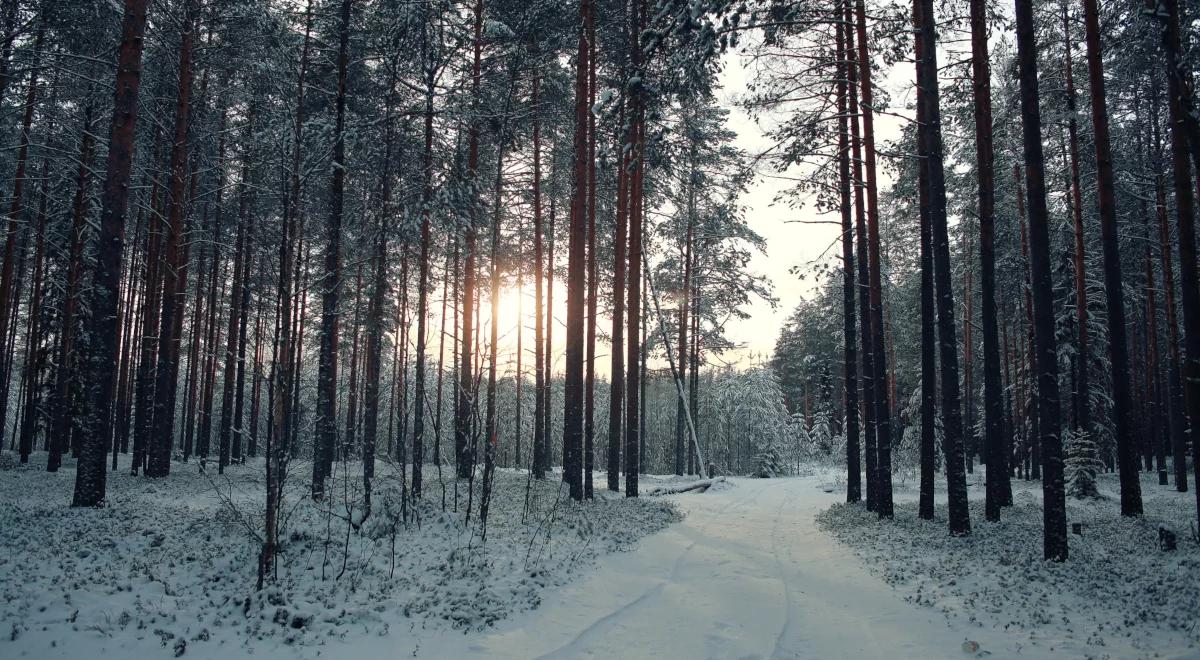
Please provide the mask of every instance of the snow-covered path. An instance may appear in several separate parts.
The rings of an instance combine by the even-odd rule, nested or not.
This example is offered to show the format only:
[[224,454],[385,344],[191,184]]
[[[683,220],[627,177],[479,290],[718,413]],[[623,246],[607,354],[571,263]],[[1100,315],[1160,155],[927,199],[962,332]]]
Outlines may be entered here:
[[[940,612],[904,601],[898,593],[869,573],[852,554],[815,527],[814,516],[842,496],[839,492],[825,493],[815,478],[770,480],[740,479],[723,491],[675,496],[687,519],[642,541],[635,551],[605,556],[590,574],[561,589],[548,592],[540,608],[513,617],[482,633],[437,633],[403,654],[419,657],[556,658],[684,658],[743,659],[840,658],[962,658],[962,641],[972,639],[997,656],[1048,657],[1049,651],[1021,644],[1017,636],[948,622]],[[337,645],[325,650],[338,655]]]

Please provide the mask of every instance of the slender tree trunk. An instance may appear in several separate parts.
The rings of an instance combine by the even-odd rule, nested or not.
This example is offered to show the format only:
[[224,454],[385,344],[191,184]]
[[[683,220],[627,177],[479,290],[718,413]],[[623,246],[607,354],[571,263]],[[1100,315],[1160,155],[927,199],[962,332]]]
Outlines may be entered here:
[[223,475],[225,467],[231,463],[231,457],[236,459],[236,454],[232,454],[232,438],[234,427],[234,389],[236,378],[236,356],[240,308],[239,302],[245,283],[243,277],[247,246],[247,219],[244,214],[239,213],[234,255],[232,263],[233,278],[229,306],[228,328],[226,338],[227,343],[224,351],[221,408],[218,435],[218,473]]
[[[1186,422],[1184,415],[1183,390],[1181,380],[1181,365],[1179,327],[1176,308],[1174,274],[1170,240],[1164,176],[1160,172],[1155,178],[1158,234],[1165,301],[1167,336],[1170,352],[1170,361],[1167,375],[1170,431],[1175,486],[1177,491],[1186,493],[1188,486],[1186,448]],[[1161,168],[1156,166],[1155,170],[1161,172]]]
[[1132,435],[1130,414],[1129,363],[1115,196],[1115,184],[1108,124],[1108,115],[1100,40],[1097,0],[1084,0],[1085,29],[1094,137],[1097,162],[1097,179],[1103,248],[1113,403],[1113,419],[1117,445],[1121,487],[1121,508],[1123,516],[1138,516],[1142,514],[1141,490],[1136,463],[1136,449]]
[[[251,218],[253,206],[253,192],[255,188],[249,153],[245,158],[240,195],[239,216],[243,217],[247,228],[244,250],[244,260],[241,278],[242,285],[240,295],[231,301],[238,306],[238,325],[233,422],[233,457],[240,463],[245,463],[245,390],[247,339],[249,316],[249,304],[252,285],[251,274],[254,263],[255,223]],[[253,107],[247,126],[247,145],[253,129]]]
[[[696,201],[696,188],[698,175],[696,135],[689,132],[688,181],[686,188],[687,202],[685,208],[687,226],[680,252],[683,269],[679,300],[678,343],[680,353],[679,376],[682,385],[687,374],[687,363],[684,358],[688,345],[689,305],[691,293],[692,244],[695,227]],[[686,410],[683,396],[677,400],[675,426],[675,475],[684,475],[685,465]]]
[[76,311],[83,272],[83,253],[87,211],[87,193],[94,150],[94,139],[91,131],[92,123],[92,106],[88,105],[85,111],[80,148],[80,156],[76,179],[76,189],[73,202],[67,277],[60,320],[58,359],[50,406],[51,414],[48,431],[51,450],[47,470],[56,471],[61,459],[61,449],[67,445],[72,421],[70,394],[70,385],[74,375],[74,366],[78,363],[70,358],[74,353],[74,342],[77,324]]
[[628,294],[628,363],[631,367],[627,372],[626,391],[625,467],[626,475],[626,497],[638,497],[638,480],[641,463],[643,378],[642,370],[633,367],[641,362],[642,347],[632,339],[638,336],[641,326],[642,304],[642,278],[641,265],[643,246],[644,109],[643,90],[634,80],[640,81],[643,72],[640,34],[644,7],[641,0],[632,0],[632,10],[630,15],[631,77],[627,94],[630,102],[629,120],[632,125],[629,148],[632,170],[630,176],[627,278]]
[[516,364],[514,380],[515,395],[514,444],[515,453],[511,468],[520,469],[523,465],[522,443],[523,439],[523,409],[524,405],[523,396],[524,374],[523,361],[525,321],[523,310],[524,304],[524,261],[525,257],[524,244],[524,223],[518,219],[517,235],[519,243],[517,248],[516,263],[517,328]]
[[[473,203],[470,223],[467,228],[464,242],[463,305],[460,365],[460,381],[456,411],[456,470],[459,478],[471,478],[475,460],[471,451],[472,426],[471,419],[475,404],[475,390],[472,377],[474,332],[472,311],[475,306],[476,221]],[[474,104],[479,102],[483,35],[483,0],[476,0],[474,7],[474,29],[471,93]],[[478,174],[480,127],[478,121],[472,120],[469,129],[468,162],[468,176],[474,179]],[[422,269],[426,268],[426,260],[422,258]],[[419,321],[418,334],[422,334],[420,328],[423,321]],[[418,349],[418,362],[423,351]],[[424,277],[420,288],[424,291]]]
[[877,490],[876,413],[875,399],[877,390],[874,378],[874,354],[871,343],[871,316],[869,290],[868,246],[867,241],[862,152],[859,124],[860,106],[857,93],[858,81],[854,21],[850,1],[846,0],[844,12],[846,31],[848,82],[854,190],[855,222],[855,237],[858,256],[857,264],[860,335],[862,358],[862,390],[866,479],[866,506],[869,511],[875,511]]
[[202,471],[210,450],[212,422],[212,410],[216,384],[217,348],[220,342],[219,325],[220,315],[217,309],[220,255],[218,237],[221,215],[218,210],[211,228],[213,251],[210,265],[208,298],[206,306],[208,310],[208,318],[206,324],[205,378],[201,396],[197,447],[196,451],[201,460]]
[[858,367],[855,299],[857,283],[856,279],[854,245],[854,226],[852,216],[850,151],[848,86],[850,82],[850,62],[855,55],[847,45],[847,24],[839,22],[836,29],[838,61],[838,138],[839,196],[842,234],[843,288],[843,370],[845,409],[844,431],[846,440],[847,478],[846,501],[850,503],[860,502],[862,496],[861,475],[861,451],[859,441],[859,404],[857,371]]
[[349,461],[354,452],[358,419],[358,397],[359,330],[361,322],[361,304],[362,280],[361,266],[356,271],[355,281],[354,310],[353,322],[350,329],[351,341],[350,366],[347,388],[347,401],[344,432],[341,444],[340,456],[342,461]]
[[886,393],[887,373],[882,304],[881,257],[879,230],[879,212],[876,176],[876,153],[873,123],[874,105],[864,0],[856,0],[856,24],[858,36],[858,73],[860,77],[861,108],[866,175],[868,258],[871,323],[872,375],[876,391],[875,404],[877,511],[881,518],[891,518],[893,514],[891,476],[891,411]]
[[[365,377],[363,403],[364,412],[362,446],[364,504],[365,511],[363,519],[370,515],[372,508],[371,498],[375,467],[380,398],[384,306],[387,293],[387,255],[388,251],[387,222],[392,212],[392,185],[391,166],[393,162],[393,130],[390,121],[385,128],[384,162],[381,174],[381,198],[378,224],[375,229],[372,286],[369,296],[365,332]],[[396,87],[393,79],[386,114],[391,119]]]
[[997,327],[997,315],[995,263],[995,181],[994,148],[988,45],[987,8],[985,0],[971,0],[970,9],[972,44],[972,64],[979,230],[981,310],[984,362],[983,398],[984,402],[984,442],[986,450],[987,470],[985,514],[988,521],[999,521],[1000,508],[1012,504],[1009,464],[1012,437],[1004,432],[1004,390],[1001,380],[1000,348]]
[[322,284],[322,312],[318,372],[314,459],[312,486],[313,499],[323,499],[326,478],[330,477],[337,433],[337,377],[339,334],[339,309],[341,282],[341,248],[345,179],[345,126],[348,56],[352,0],[342,0],[340,7],[339,42],[337,61],[337,86],[329,218],[327,226],[328,235]]
[[952,272],[947,224],[946,197],[936,49],[935,18],[932,0],[917,0],[921,3],[919,39],[923,42],[920,63],[924,103],[924,147],[930,204],[930,218],[938,328],[943,430],[943,452],[946,462],[950,533],[956,537],[970,534],[970,526],[964,458],[965,449],[954,311]]
[[[630,160],[622,148],[616,175],[617,196],[614,222],[612,311],[608,437],[607,488],[613,492],[619,492],[621,463],[622,417],[626,378],[625,367],[625,280],[627,260],[626,246],[629,200],[628,192]],[[622,99],[619,115],[621,128],[618,134],[618,145],[623,145],[625,141],[624,127],[627,103]]]
[[[199,399],[197,395],[200,388],[202,375],[199,368],[201,345],[201,339],[205,331],[204,322],[206,311],[203,303],[205,291],[205,276],[207,272],[207,254],[201,246],[198,257],[199,261],[197,271],[193,310],[190,322],[190,336],[188,355],[188,369],[185,392],[185,413],[182,449],[184,463],[189,460],[194,451],[196,412]],[[209,231],[209,219],[206,207],[200,231]],[[128,305],[123,313],[129,314]]]
[[499,252],[502,229],[502,208],[506,125],[516,80],[514,74],[502,113],[496,155],[496,175],[493,192],[494,200],[489,260],[490,264],[490,301],[488,375],[486,397],[484,452],[484,468],[480,507],[480,518],[483,524],[482,536],[486,536],[486,525],[490,506],[497,447],[499,440],[497,430],[497,384],[501,278]]
[[126,0],[117,59],[114,109],[97,241],[97,263],[88,307],[91,311],[89,330],[94,342],[89,353],[85,380],[87,391],[87,427],[91,431],[83,440],[74,489],[73,506],[102,506],[105,500],[106,480],[105,456],[112,433],[112,409],[114,386],[111,369],[118,359],[117,342],[117,312],[124,241],[124,221],[127,207],[140,83],[147,0]]
[[1016,0],[1017,58],[1021,103],[1026,188],[1028,197],[1035,345],[1037,352],[1037,398],[1043,478],[1044,557],[1051,560],[1065,561],[1068,555],[1066,527],[1062,448],[1060,435],[1060,407],[1048,226],[1049,219],[1046,198],[1037,71],[1036,41],[1031,0]]
[[926,151],[926,127],[928,123],[926,96],[927,92],[923,71],[925,52],[925,41],[922,34],[921,13],[924,5],[918,0],[914,5],[915,44],[917,77],[917,93],[916,112],[918,131],[918,190],[920,217],[920,326],[921,330],[920,473],[919,518],[930,520],[934,519],[934,505],[936,445],[937,387],[936,354],[937,346],[935,313],[933,239],[929,177],[929,155]]
[[164,477],[169,474],[172,448],[179,351],[178,318],[184,312],[186,259],[182,245],[185,219],[185,187],[188,171],[188,146],[193,73],[193,47],[196,25],[194,5],[188,1],[179,54],[179,81],[171,155],[171,169],[168,187],[167,223],[163,254],[163,287],[157,347],[158,356],[154,374],[154,403],[152,417],[152,433],[149,439],[146,477]]
[[[555,236],[556,200],[552,193],[550,201],[550,210],[548,219],[547,258],[547,282],[546,325],[545,374],[543,380],[545,388],[544,401],[543,433],[546,471],[549,471],[552,459],[551,439],[552,435],[553,395],[552,377],[553,365],[554,288],[555,272]],[[555,180],[553,167],[550,180]]]
[[1066,42],[1064,71],[1066,83],[1072,209],[1075,247],[1074,255],[1077,340],[1076,386],[1074,396],[1074,410],[1077,432],[1093,434],[1090,405],[1090,364],[1088,306],[1085,265],[1084,234],[1076,110],[1076,97],[1073,79],[1073,67],[1071,53],[1071,39],[1066,4],[1063,5],[1063,25]]
[[586,274],[588,146],[588,91],[589,53],[587,26],[591,20],[591,0],[580,0],[581,24],[578,37],[574,113],[573,191],[571,204],[568,252],[566,348],[564,392],[564,430],[563,443],[564,481],[569,485],[571,498],[581,500],[584,496],[583,480],[584,388]]
[[585,27],[588,45],[587,156],[587,196],[586,200],[587,216],[587,290],[584,416],[583,477],[584,498],[593,499],[594,443],[596,322],[598,282],[598,263],[596,251],[596,116],[590,109],[596,106],[596,88],[597,49],[595,23],[596,6],[592,4],[587,16]]
[[[541,210],[541,152],[540,63],[534,62],[531,103],[532,109],[533,173],[532,189],[533,209],[535,302],[535,388],[532,473],[535,478],[543,479],[548,465],[544,418],[546,406],[546,364],[549,359],[545,352],[544,330],[543,289],[544,280],[543,233]],[[538,54],[535,46],[532,57],[537,58]]]
[[571,498],[578,500],[583,498],[584,326],[586,313],[588,209],[588,66],[589,54],[587,26],[592,18],[592,1],[580,0],[581,22],[575,68],[575,117],[574,166],[572,172],[570,229],[566,262],[566,360],[564,377],[563,420],[563,479],[570,488]]
[[[431,238],[431,217],[433,164],[432,155],[435,72],[430,54],[426,53],[425,61],[426,91],[425,97],[422,211],[420,255],[418,266],[417,336],[414,371],[413,420],[412,491],[414,498],[421,496],[424,449],[427,325]],[[459,450],[466,447],[466,422],[471,401],[462,399],[469,388],[460,387],[455,421],[457,470],[460,477],[469,476],[468,466],[464,464]],[[477,0],[474,9],[474,58],[472,78],[472,94],[477,97],[480,74],[482,16],[483,8],[482,0]],[[471,225],[467,229],[466,281],[468,306],[473,293],[475,204],[471,204]],[[463,313],[464,336],[462,369],[468,371],[462,382],[469,382],[470,360],[470,313]],[[468,167],[470,177],[475,177],[478,167],[478,128],[472,123]],[[424,47],[429,49],[427,33]]]
[[[14,266],[23,256],[16,250],[19,231],[22,223],[24,187],[32,122],[37,103],[38,76],[40,69],[39,61],[45,21],[41,19],[33,46],[35,57],[30,73],[19,137],[13,183],[13,195],[9,213],[5,240],[3,265],[0,269],[0,338],[0,346],[6,346],[11,343],[10,326],[15,334],[15,327],[8,322],[18,298],[14,293],[14,288],[20,284],[13,281]],[[12,352],[7,352],[0,360],[3,367],[0,382],[0,433],[6,426],[9,389],[8,371]],[[7,68],[8,57],[3,57],[4,67]],[[6,43],[6,49],[12,47]]]
[[[40,379],[44,363],[42,347],[42,304],[45,275],[45,247],[48,193],[48,158],[44,158],[40,167],[39,205],[36,220],[35,250],[31,289],[27,313],[28,324],[27,329],[25,357],[22,382],[24,403],[19,430],[19,454],[26,463],[32,448],[38,420],[42,415]],[[51,122],[50,129],[54,130]]]

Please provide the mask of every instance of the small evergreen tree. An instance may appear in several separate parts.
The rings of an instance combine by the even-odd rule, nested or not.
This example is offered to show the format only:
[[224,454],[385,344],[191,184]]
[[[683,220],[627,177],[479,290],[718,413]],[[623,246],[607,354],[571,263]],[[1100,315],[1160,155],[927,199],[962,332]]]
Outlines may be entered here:
[[1096,475],[1104,469],[1104,464],[1099,458],[1095,441],[1090,434],[1077,429],[1066,432],[1067,456],[1065,464],[1067,495],[1079,499],[1100,497],[1096,484]]

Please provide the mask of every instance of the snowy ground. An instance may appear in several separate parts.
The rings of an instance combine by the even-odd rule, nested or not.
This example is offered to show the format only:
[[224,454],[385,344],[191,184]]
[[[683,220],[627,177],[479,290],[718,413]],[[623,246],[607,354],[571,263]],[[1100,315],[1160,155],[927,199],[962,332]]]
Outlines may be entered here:
[[[1200,658],[1200,546],[1190,539],[1189,523],[1195,520],[1195,495],[1158,485],[1156,474],[1145,475],[1142,481],[1145,516],[1137,520],[1120,518],[1117,475],[1100,475],[1101,500],[1068,500],[1068,521],[1083,523],[1082,535],[1069,535],[1070,560],[1062,564],[1042,561],[1042,515],[1040,482],[1014,481],[1014,507],[1004,509],[999,525],[984,521],[982,472],[970,477],[972,536],[952,539],[947,533],[944,493],[938,490],[936,521],[922,521],[917,518],[916,491],[911,482],[897,491],[895,521],[882,524],[861,505],[837,505],[820,515],[817,524],[849,546],[882,578],[912,603],[944,612],[953,625],[989,631],[1004,631],[1013,641],[1012,650],[1048,650],[1072,657],[1121,658],[1144,657]],[[1157,543],[1160,525],[1178,533],[1178,550],[1162,553]]]
[[[916,493],[899,488],[898,521],[882,525],[848,508],[835,506],[836,534],[854,545],[861,558],[820,526],[817,518],[844,498],[840,484],[822,476],[765,480],[733,478],[704,492],[628,501],[618,497],[576,507],[563,500],[551,483],[532,491],[532,515],[521,523],[526,481],[517,473],[503,473],[486,547],[452,516],[441,516],[436,476],[428,479],[422,523],[397,532],[395,577],[390,577],[390,535],[373,529],[374,541],[352,534],[346,572],[339,581],[346,526],[304,502],[294,507],[290,527],[299,531],[287,551],[282,592],[251,599],[255,547],[225,498],[241,503],[236,509],[257,517],[257,467],[236,468],[218,491],[189,466],[162,483],[116,476],[112,507],[102,511],[67,510],[72,470],[50,477],[36,471],[0,471],[0,581],[4,596],[0,619],[6,633],[0,640],[0,658],[171,657],[183,638],[185,658],[367,658],[807,658],[1116,657],[1198,657],[1187,633],[1128,618],[1131,609],[1113,606],[1119,600],[1149,601],[1148,615],[1169,610],[1177,623],[1196,616],[1195,591],[1167,594],[1198,575],[1196,552],[1184,537],[1171,565],[1160,565],[1161,584],[1147,592],[1143,583],[1116,584],[1120,561],[1093,563],[1092,603],[1057,581],[1041,562],[1025,562],[1023,544],[1040,554],[1040,533],[1008,513],[1013,539],[991,537],[979,520],[974,537],[948,549],[943,525],[919,526],[908,503]],[[1073,562],[1089,556],[1080,543],[1112,544],[1114,534],[1141,539],[1135,528],[1102,532],[1108,503],[1099,504],[1082,540],[1072,537]],[[964,587],[1021,594],[1020,581],[1038,582],[1039,599],[1003,598],[992,603]],[[1148,500],[1149,517],[1185,512],[1182,496]],[[1094,617],[1107,622],[1102,647],[1087,630]],[[1016,510],[1037,504],[1019,483]],[[1164,561],[1151,546],[1135,562]],[[962,550],[971,543],[995,555],[988,559]],[[670,484],[674,479],[647,478],[645,488]],[[325,559],[326,518],[330,520],[330,560]],[[1061,620],[1063,606],[1075,608],[1071,623]],[[978,643],[978,651],[964,653],[964,642]]]
[[[68,508],[75,474],[72,461],[56,474],[45,474],[37,454],[29,466],[0,471],[0,658],[171,657],[227,658],[248,653],[270,657],[312,657],[354,653],[355,644],[372,637],[410,654],[427,635],[443,629],[458,637],[540,604],[545,591],[585,574],[598,556],[630,548],[638,539],[679,519],[677,511],[663,500],[611,498],[580,506],[569,501],[556,479],[531,483],[520,473],[499,471],[485,543],[479,538],[477,483],[471,524],[464,526],[467,482],[460,484],[458,513],[441,513],[442,488],[435,470],[426,470],[426,498],[417,512],[409,508],[407,526],[395,469],[380,465],[372,514],[359,534],[349,530],[358,479],[346,479],[339,463],[330,505],[318,506],[300,495],[307,489],[309,463],[294,465],[285,509],[286,529],[278,586],[258,595],[254,591],[263,490],[261,461],[230,468],[224,476],[199,475],[195,464],[176,464],[165,481],[130,477],[126,472],[110,473],[108,507],[95,511]],[[454,509],[454,483],[445,481],[447,507]],[[356,475],[361,466],[350,464],[348,475]]]

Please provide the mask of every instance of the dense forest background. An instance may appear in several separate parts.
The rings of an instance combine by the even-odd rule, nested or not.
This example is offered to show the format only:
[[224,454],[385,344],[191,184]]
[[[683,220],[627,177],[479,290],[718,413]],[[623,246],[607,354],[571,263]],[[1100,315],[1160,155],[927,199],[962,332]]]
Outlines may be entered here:
[[[1200,416],[1200,315],[1194,221],[1200,125],[1194,113],[1191,7],[1176,4],[1015,2],[805,3],[710,0],[611,1],[255,0],[5,1],[0,9],[0,105],[10,137],[0,171],[11,172],[0,293],[0,429],[20,462],[78,460],[74,505],[102,506],[110,469],[161,479],[178,469],[216,470],[264,456],[265,484],[260,582],[272,566],[285,483],[304,464],[311,499],[325,499],[334,465],[354,464],[363,482],[355,528],[371,514],[376,461],[400,466],[405,497],[421,498],[430,473],[479,484],[484,521],[496,468],[518,468],[541,480],[559,465],[572,499],[590,499],[600,487],[638,496],[638,473],[785,475],[817,462],[845,465],[847,497],[890,519],[894,473],[919,473],[922,517],[933,517],[934,482],[945,472],[951,534],[970,534],[966,473],[987,464],[987,518],[1011,504],[1011,478],[1043,480],[1046,558],[1067,559],[1065,496],[1093,496],[1097,472],[1118,471],[1122,515],[1142,514],[1140,470],[1183,492]],[[795,180],[782,196],[807,220],[837,223],[842,233],[831,259],[799,274],[818,285],[787,321],[769,364],[727,365],[728,324],[775,300],[771,283],[748,268],[753,254],[771,250],[747,216],[744,195],[755,176],[770,172]],[[753,155],[738,149],[715,83],[726,53],[743,57],[750,82],[737,103],[764,122],[771,148]],[[877,141],[875,117],[900,116],[900,136]],[[913,87],[879,85],[912,75]]]

